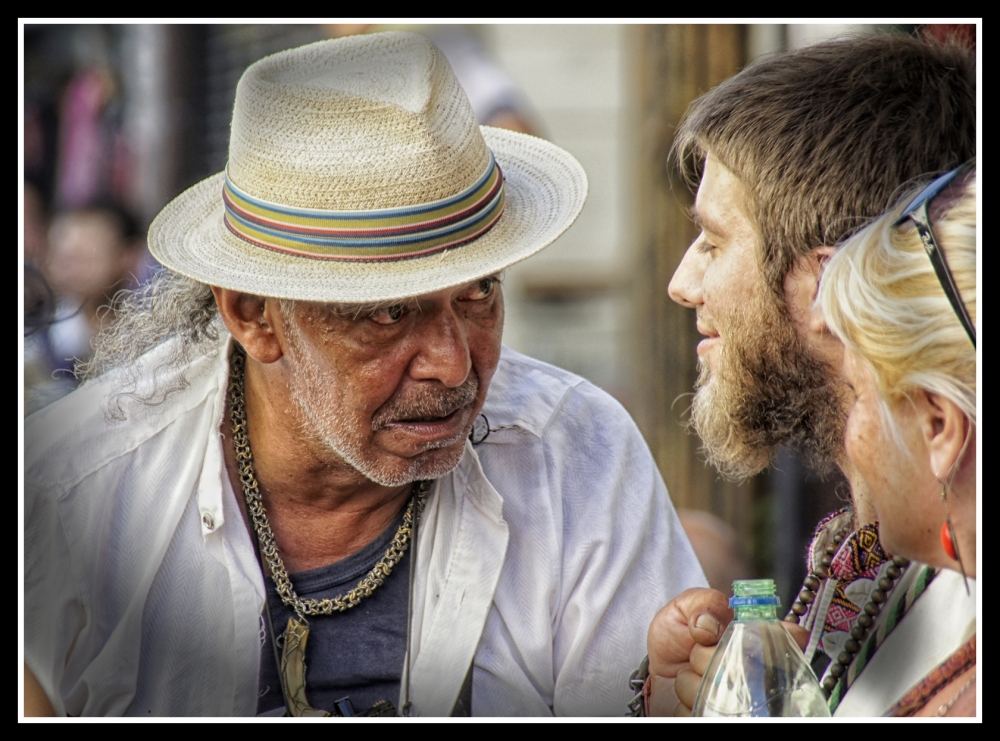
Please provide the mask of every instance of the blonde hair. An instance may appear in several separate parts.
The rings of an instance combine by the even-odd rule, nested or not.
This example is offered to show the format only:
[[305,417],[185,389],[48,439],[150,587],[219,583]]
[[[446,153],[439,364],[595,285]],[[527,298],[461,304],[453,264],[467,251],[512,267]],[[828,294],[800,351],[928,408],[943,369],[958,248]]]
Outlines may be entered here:
[[[844,243],[825,269],[818,298],[830,330],[871,370],[885,411],[917,388],[926,389],[953,401],[976,425],[976,351],[944,292],[911,220],[896,227],[892,226],[920,188],[909,192],[893,209]],[[976,247],[976,208],[977,174],[974,170],[952,204],[948,205],[943,194],[937,197],[947,208],[937,217],[932,205],[932,228],[973,322],[977,316]],[[887,419],[895,432],[891,414]]]

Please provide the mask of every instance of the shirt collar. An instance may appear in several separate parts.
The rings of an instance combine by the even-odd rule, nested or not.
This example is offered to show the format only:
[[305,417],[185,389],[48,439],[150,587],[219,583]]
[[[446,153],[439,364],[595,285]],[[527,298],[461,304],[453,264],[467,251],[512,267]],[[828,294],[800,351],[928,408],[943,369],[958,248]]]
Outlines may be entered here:
[[203,536],[208,536],[219,531],[225,522],[223,502],[224,481],[228,476],[223,448],[222,426],[226,408],[226,394],[228,389],[229,357],[235,341],[227,331],[223,338],[223,349],[218,354],[212,372],[208,375],[215,388],[211,395],[212,408],[211,413],[212,424],[206,447],[206,452],[197,491],[197,500]]

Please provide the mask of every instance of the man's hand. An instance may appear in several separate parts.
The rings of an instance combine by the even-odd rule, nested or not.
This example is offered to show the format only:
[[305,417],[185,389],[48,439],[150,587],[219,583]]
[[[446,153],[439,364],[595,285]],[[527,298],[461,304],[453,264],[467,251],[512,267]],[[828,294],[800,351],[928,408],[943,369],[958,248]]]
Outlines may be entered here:
[[689,715],[701,676],[720,637],[734,614],[729,608],[727,595],[704,587],[685,590],[659,611],[651,623],[647,637],[651,688],[649,706],[649,715]]
[[[685,716],[690,715],[699,684],[718,642],[734,615],[728,606],[728,597],[721,592],[705,588],[695,588],[684,591],[659,611],[652,621],[647,637],[650,683],[649,714],[654,716],[673,715]],[[799,645],[804,648],[809,636],[808,631],[791,623],[784,624]]]

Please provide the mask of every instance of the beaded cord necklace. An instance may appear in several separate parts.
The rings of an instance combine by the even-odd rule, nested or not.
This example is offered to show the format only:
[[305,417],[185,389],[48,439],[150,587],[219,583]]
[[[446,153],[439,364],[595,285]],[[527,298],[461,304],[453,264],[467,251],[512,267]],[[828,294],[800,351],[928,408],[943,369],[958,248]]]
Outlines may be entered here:
[[[822,685],[833,713],[849,686],[867,663],[876,649],[895,626],[904,613],[933,577],[934,572],[929,570],[919,578],[913,594],[908,594],[896,602],[894,612],[886,618],[877,634],[868,634],[886,603],[891,592],[910,564],[909,560],[900,556],[894,556],[851,626],[850,635],[823,680]],[[845,554],[857,560],[859,555],[865,559],[863,571],[869,570],[891,558],[882,551],[877,539],[877,525],[864,526],[848,536],[850,528],[848,523],[838,529],[823,550],[823,554],[805,579],[802,587],[785,620],[798,624],[811,608],[819,609],[814,603],[824,583],[829,579],[834,561],[843,547],[851,548],[853,552]],[[827,527],[834,524],[837,519],[849,514],[849,510],[843,510],[827,517],[818,527],[811,553]],[[826,615],[816,615],[813,620],[825,620]],[[856,666],[852,666],[860,654],[863,660]],[[823,630],[822,626],[814,626],[813,630]]]

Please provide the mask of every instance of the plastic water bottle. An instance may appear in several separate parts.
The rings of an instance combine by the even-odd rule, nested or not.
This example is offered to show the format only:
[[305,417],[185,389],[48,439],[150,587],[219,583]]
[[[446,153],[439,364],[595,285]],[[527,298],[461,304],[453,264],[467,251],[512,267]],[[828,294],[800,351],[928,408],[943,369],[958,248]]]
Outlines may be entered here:
[[702,679],[692,709],[692,716],[733,717],[830,717],[827,701],[817,679],[799,647],[776,615],[778,603],[773,579],[737,581],[733,583],[734,594],[729,603],[736,615],[719,642]]

